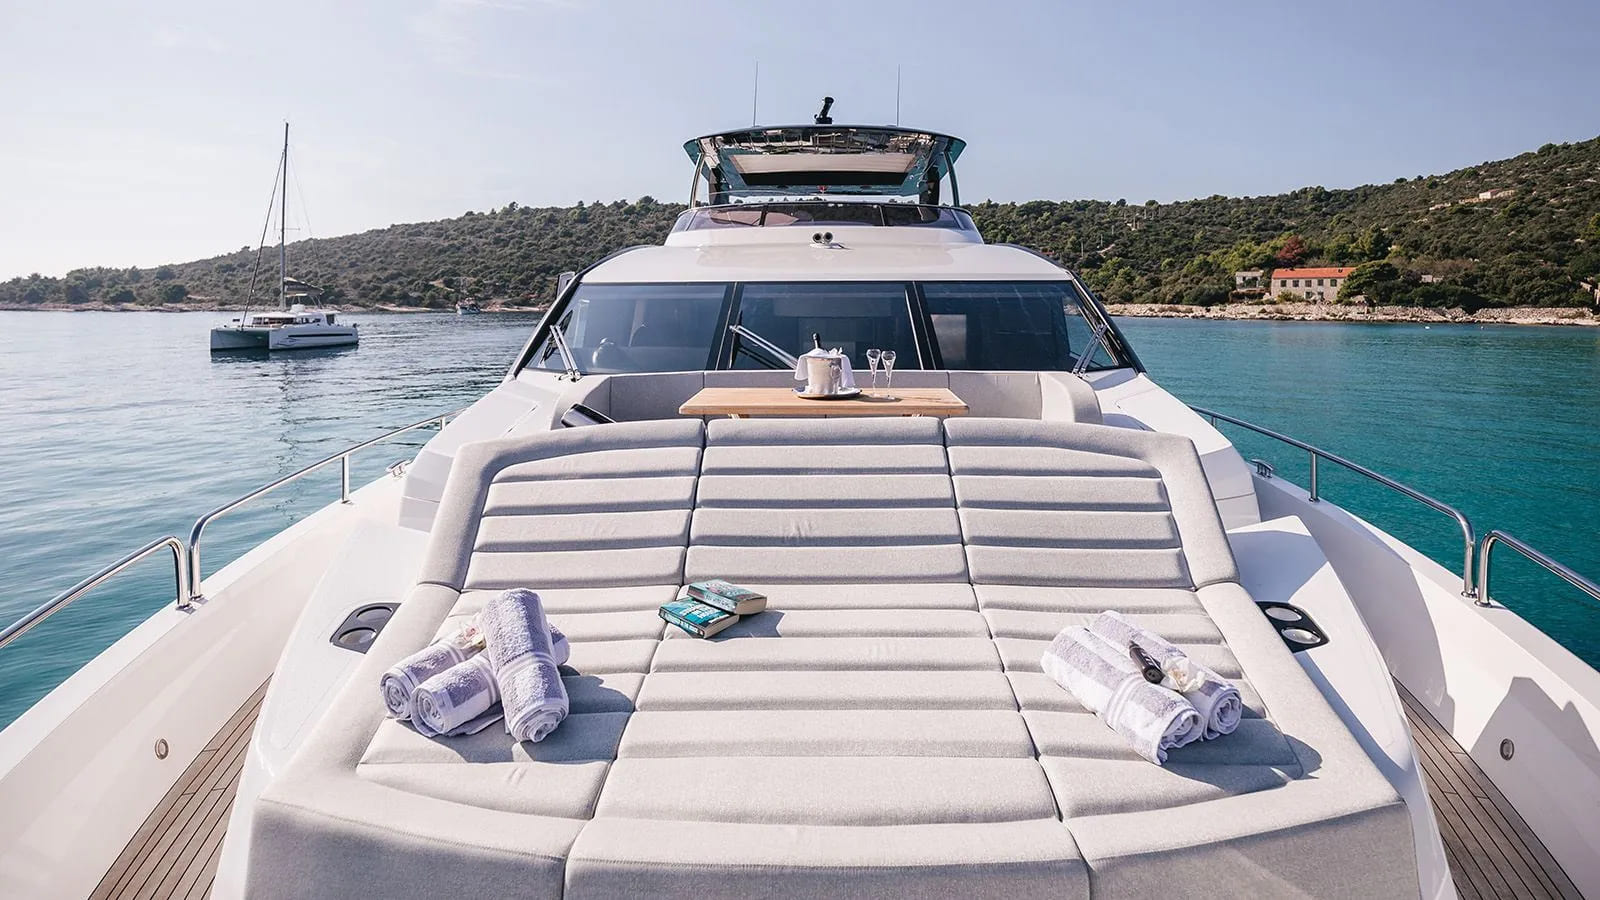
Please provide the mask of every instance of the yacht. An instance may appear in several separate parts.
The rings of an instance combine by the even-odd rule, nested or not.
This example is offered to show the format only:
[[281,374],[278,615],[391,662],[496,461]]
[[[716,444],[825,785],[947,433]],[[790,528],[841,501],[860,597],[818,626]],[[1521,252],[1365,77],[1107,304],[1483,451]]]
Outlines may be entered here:
[[458,316],[476,315],[481,313],[482,309],[478,301],[471,298],[466,298],[457,302],[456,309]]
[[[279,264],[279,305],[277,310],[249,312],[211,329],[210,348],[213,352],[244,351],[272,351],[325,348],[355,345],[359,340],[359,327],[352,323],[338,323],[336,311],[306,307],[301,301],[321,292],[287,274],[286,221],[289,125],[285,123],[284,142],[277,179],[280,190],[275,198],[280,219]],[[250,299],[254,299],[254,277]],[[268,222],[273,213],[269,207]]]
[[[143,559],[171,557],[172,600],[0,732],[0,881],[13,896],[769,897],[1600,896],[1600,674],[1491,596],[1491,567],[1515,552],[1600,600],[1600,587],[1533,548],[1383,474],[1229,412],[1192,408],[1156,384],[1093,293],[1065,267],[1025,247],[986,243],[961,203],[955,169],[964,141],[917,128],[835,125],[824,114],[811,124],[740,129],[691,139],[691,203],[662,244],[618,250],[567,281],[500,383],[466,409],[434,413],[389,435],[437,428],[421,449],[367,485],[350,484],[351,447],[202,515],[186,534],[158,536],[0,632],[2,646]],[[518,744],[500,728],[432,740],[384,714],[379,675],[515,586],[533,588],[572,646],[562,673],[572,713],[545,741]],[[1246,711],[1237,732],[1173,750],[1163,766],[1142,759],[1041,671],[1041,655],[1057,631],[1115,608],[1238,684]],[[684,406],[709,388],[793,389],[796,352],[836,347],[864,372],[866,349],[896,349],[893,391],[948,391],[966,415],[884,416],[690,416]],[[1347,469],[1432,510],[1461,544],[1460,566],[1447,568],[1320,493],[1318,470]],[[336,467],[344,477],[328,505],[206,575],[207,527],[297,478]],[[718,576],[765,592],[769,609],[702,641],[666,626],[656,612],[688,583]],[[1228,435],[1261,434],[1311,466],[1305,485],[1238,451]]]

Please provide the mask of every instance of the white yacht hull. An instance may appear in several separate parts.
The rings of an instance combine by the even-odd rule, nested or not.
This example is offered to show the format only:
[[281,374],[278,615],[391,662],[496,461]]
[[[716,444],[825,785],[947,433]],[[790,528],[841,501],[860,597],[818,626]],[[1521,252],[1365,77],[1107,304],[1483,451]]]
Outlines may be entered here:
[[251,327],[217,327],[211,331],[210,349],[214,351],[231,351],[252,350],[275,351],[324,348],[355,345],[359,342],[359,330],[353,327],[317,325],[313,326],[285,326],[269,328]]
[[[393,521],[400,481],[385,477],[353,493],[350,505],[335,502],[262,543],[204,580],[205,599],[184,613],[170,603],[85,666],[0,733],[0,805],[7,810],[0,823],[0,896],[76,899],[89,896],[141,824],[217,732],[273,672],[306,601],[350,533],[364,522]],[[156,741],[165,741],[166,757],[157,758]]]
[[[306,605],[338,571],[372,573],[363,586],[376,585],[393,562],[346,551],[348,538],[365,524],[394,528],[404,483],[384,477],[281,533],[207,579],[204,602],[187,614],[168,607],[131,632],[0,734],[0,807],[12,813],[0,818],[0,879],[21,896],[75,897],[88,895],[148,815],[229,716],[281,666],[253,738],[215,886],[217,896],[236,896],[242,883],[250,804],[279,761],[294,749],[336,690],[299,683],[316,662],[300,655],[287,664],[286,646],[327,646],[321,619]],[[1600,891],[1600,838],[1591,826],[1600,783],[1600,761],[1592,751],[1600,737],[1600,677],[1507,610],[1479,608],[1459,597],[1455,576],[1382,531],[1325,501],[1314,503],[1287,481],[1255,478],[1261,520],[1292,516],[1303,522],[1339,577],[1392,673],[1469,751],[1530,824],[1581,890]],[[431,443],[432,452],[448,453],[462,441],[524,428],[527,406],[496,390]],[[1160,389],[1141,391],[1140,402],[1106,387],[1100,393],[1107,410],[1142,422]],[[1366,740],[1405,768],[1406,737],[1369,730]],[[1426,896],[1450,896],[1449,880],[1420,874]],[[1439,861],[1419,831],[1419,862],[1425,870]],[[1514,737],[1517,753],[1510,761],[1499,758],[1499,740]],[[1394,705],[1381,684],[1369,691],[1381,705]],[[151,748],[165,739],[170,753],[159,760]],[[1162,429],[1187,433],[1189,426],[1166,421]]]
[[254,350],[267,351],[270,346],[270,330],[262,328],[219,327],[211,329],[210,338],[210,350],[215,351],[239,351]]

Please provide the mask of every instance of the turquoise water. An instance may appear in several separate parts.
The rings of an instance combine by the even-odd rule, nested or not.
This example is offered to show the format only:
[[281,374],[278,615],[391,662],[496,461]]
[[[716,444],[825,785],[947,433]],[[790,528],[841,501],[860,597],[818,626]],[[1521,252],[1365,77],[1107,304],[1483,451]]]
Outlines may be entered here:
[[[8,622],[105,564],[163,533],[186,537],[195,517],[275,478],[393,428],[470,403],[497,383],[536,322],[534,315],[352,314],[363,334],[359,347],[257,357],[210,357],[207,329],[228,317],[220,314],[0,312],[0,484],[0,618]],[[0,725],[8,722],[66,676],[173,597],[170,556],[156,556],[118,577],[0,651]],[[281,528],[338,497],[338,466],[331,466],[208,526],[204,560],[207,575]],[[379,445],[354,460],[352,485],[366,483],[397,459],[408,457],[432,431],[417,431],[413,440]]]
[[[1464,511],[1481,534],[1496,528],[1512,533],[1591,578],[1600,580],[1600,329],[1510,326],[1310,323],[1125,319],[1118,322],[1157,382],[1185,401],[1285,433],[1372,468]],[[1600,666],[1600,606],[1503,546],[1494,551],[1494,596],[1593,665]],[[1337,466],[1319,465],[1320,493],[1419,548],[1453,572],[1461,569],[1460,531],[1451,519]],[[1230,425],[1221,425],[1246,456],[1267,458],[1284,475],[1305,486],[1308,466],[1303,452]]]
[[[0,485],[0,618],[8,622],[108,561],[163,533],[185,536],[195,517],[251,488],[394,427],[469,403],[498,381],[535,322],[534,316],[354,315],[364,331],[361,347],[260,358],[210,358],[205,331],[224,316],[211,313],[0,313]],[[1464,509],[1482,529],[1503,527],[1586,573],[1600,573],[1600,332],[1569,329],[1218,322],[1124,319],[1123,327],[1154,376],[1178,397],[1288,432],[1399,478]],[[0,724],[4,724],[171,597],[171,564],[157,556],[67,609],[0,653]],[[1509,554],[1496,556],[1496,595],[1590,661],[1600,664],[1600,611]],[[332,467],[208,528],[206,573],[337,495],[338,471]],[[1450,521],[1324,465],[1323,492],[1456,568],[1460,558]],[[415,440],[380,446],[357,460],[352,482],[365,483],[427,438],[421,431]],[[1266,456],[1287,476],[1304,479],[1301,455],[1230,430],[1248,456]]]

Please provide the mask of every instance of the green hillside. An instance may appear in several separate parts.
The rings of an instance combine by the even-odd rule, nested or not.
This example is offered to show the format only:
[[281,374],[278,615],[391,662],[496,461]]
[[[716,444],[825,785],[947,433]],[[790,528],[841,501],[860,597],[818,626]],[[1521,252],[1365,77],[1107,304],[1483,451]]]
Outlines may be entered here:
[[[1170,204],[1095,201],[982,203],[970,208],[988,240],[1016,242],[1039,249],[1073,267],[1109,302],[1192,303],[1272,300],[1231,295],[1234,271],[1289,265],[1365,265],[1351,283],[1373,302],[1435,306],[1573,306],[1593,304],[1593,295],[1580,285],[1600,280],[1600,138],[1579,143],[1544,146],[1537,151],[1444,174],[1343,190],[1308,187],[1284,195],[1250,198],[1214,197]],[[645,199],[559,208],[508,207],[436,222],[400,225],[353,235],[296,242],[290,248],[293,275],[326,289],[325,303],[449,307],[459,289],[490,301],[523,304],[549,301],[559,272],[582,267],[618,247],[661,242],[682,206]],[[0,307],[181,304],[241,305],[248,294],[257,252],[246,248],[220,257],[147,269],[79,269],[59,279],[31,276],[0,283]],[[257,294],[270,294],[276,263],[269,253],[263,264]]]

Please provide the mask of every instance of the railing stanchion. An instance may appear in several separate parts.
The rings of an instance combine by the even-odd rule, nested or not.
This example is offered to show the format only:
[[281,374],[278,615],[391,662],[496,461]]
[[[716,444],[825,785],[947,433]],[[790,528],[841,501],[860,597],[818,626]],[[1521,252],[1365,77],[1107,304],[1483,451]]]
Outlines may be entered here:
[[183,565],[185,548],[181,539],[170,535],[151,542],[103,568],[41,605],[0,631],[0,648],[8,645],[57,612],[119,573],[163,549],[171,550],[174,561],[174,592],[179,610],[187,610],[186,583]]
[[1498,543],[1503,543],[1579,590],[1595,601],[1600,602],[1600,585],[1510,534],[1499,530],[1492,530],[1481,543],[1478,555],[1478,566],[1477,603],[1483,606],[1491,606],[1490,583],[1491,550]]
[[[1463,597],[1481,600],[1482,588],[1474,579],[1474,557],[1478,546],[1472,522],[1459,510],[1411,487],[1351,461],[1294,438],[1246,421],[1199,407],[1191,407],[1196,413],[1209,419],[1214,425],[1218,420],[1247,429],[1308,453],[1310,466],[1307,495],[1312,503],[1320,501],[1319,460],[1325,460],[1354,472],[1453,518],[1460,528],[1465,549],[1461,575]],[[1479,559],[1481,569],[1483,555]]]
[[173,554],[175,606],[179,610],[188,611],[196,601],[202,600],[201,542],[206,525],[214,519],[252,500],[338,460],[341,467],[340,502],[347,504],[352,503],[350,483],[351,457],[354,453],[413,430],[436,425],[441,428],[461,409],[432,416],[361,443],[276,480],[205,514],[195,521],[187,543],[175,536],[168,536],[152,542],[92,575],[0,630],[0,648],[4,646],[108,579],[162,548],[168,548]]
[[192,527],[188,544],[189,595],[192,600],[202,600],[200,557],[200,547],[204,529],[212,520],[245,504],[337,461],[341,467],[340,503],[350,504],[350,457],[357,452],[413,430],[437,424],[441,426],[458,411],[433,416],[393,430],[318,461],[250,492],[201,516]]

